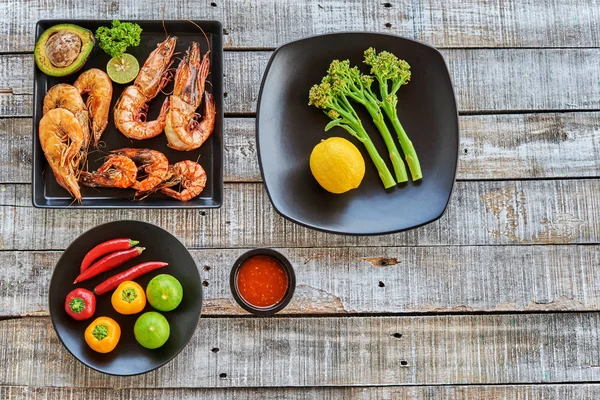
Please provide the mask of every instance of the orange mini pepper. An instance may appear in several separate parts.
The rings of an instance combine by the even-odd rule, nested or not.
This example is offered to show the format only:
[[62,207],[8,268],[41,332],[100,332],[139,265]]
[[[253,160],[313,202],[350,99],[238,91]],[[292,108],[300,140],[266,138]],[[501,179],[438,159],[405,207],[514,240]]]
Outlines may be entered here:
[[116,347],[119,341],[121,333],[120,327],[116,321],[108,317],[99,317],[90,324],[85,331],[84,335],[86,343],[95,351],[101,353],[109,353]]
[[143,288],[137,283],[133,281],[123,281],[113,293],[111,298],[111,302],[115,310],[120,314],[129,315],[138,313],[142,311],[146,304],[146,296]]

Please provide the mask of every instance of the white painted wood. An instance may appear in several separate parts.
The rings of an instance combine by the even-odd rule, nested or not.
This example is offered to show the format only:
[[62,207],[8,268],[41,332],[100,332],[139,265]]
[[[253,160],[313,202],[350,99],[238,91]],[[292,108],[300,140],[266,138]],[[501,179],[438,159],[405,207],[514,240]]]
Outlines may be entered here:
[[[600,86],[597,68],[600,62],[600,49],[455,49],[442,51],[448,65],[455,89],[459,112],[478,112],[558,110],[600,110]],[[229,113],[241,113],[251,115],[255,112],[260,82],[271,52],[267,51],[224,52],[224,92],[228,93],[224,101],[224,112]],[[32,97],[26,95],[32,93],[33,59],[28,53],[23,55],[0,56],[0,66],[6,65],[6,71],[19,70],[16,76],[7,72],[0,73],[0,117],[32,116]],[[409,100],[400,95],[400,102]],[[420,72],[413,70],[413,75]]]
[[[472,312],[591,311],[599,309],[600,180],[592,179],[599,174],[600,44],[600,5],[587,0],[486,2],[481,0],[365,1],[294,1],[260,0],[253,2],[167,0],[164,18],[216,19],[223,22],[225,51],[225,113],[252,117],[255,112],[259,83],[273,47],[310,35],[344,30],[395,33],[440,47],[451,72],[461,113],[490,114],[461,116],[460,180],[509,180],[458,183],[448,213],[437,222],[410,232],[378,237],[348,237],[311,231],[287,221],[274,212],[260,183],[252,118],[226,118],[225,175],[227,182],[223,209],[208,211],[141,210],[33,210],[30,194],[33,47],[35,21],[44,18],[107,18],[161,19],[163,7],[119,0],[22,2],[10,0],[0,3],[0,14],[7,16],[0,26],[0,240],[0,317],[27,316],[0,321],[0,398],[151,398],[276,398],[377,399],[413,398],[442,399],[599,399],[600,386],[594,384],[566,385],[561,382],[599,382],[598,313],[520,314],[477,315]],[[153,222],[172,232],[190,247],[207,284],[206,315],[224,317],[202,318],[191,344],[172,362],[154,373],[132,378],[107,377],[83,367],[62,348],[47,317],[46,290],[53,266],[59,254],[75,237],[96,224],[126,218]],[[297,296],[279,319],[237,318],[243,312],[231,302],[227,278],[231,262],[248,247],[279,247],[293,262],[298,272]],[[469,315],[366,317],[371,313],[465,313]],[[330,315],[318,318],[289,318],[310,314]],[[350,387],[405,384],[426,386]],[[564,178],[571,179],[511,181],[521,179]]]
[[[586,246],[561,245],[557,246],[439,246],[418,248],[398,247],[304,248],[285,248],[277,250],[287,257],[295,268],[297,283],[293,300],[280,314],[296,315],[325,314],[411,313],[527,311],[592,311],[600,308],[600,247],[596,245]],[[2,251],[0,255],[0,316],[48,315],[47,295],[46,291],[55,265],[62,252],[34,251]],[[247,315],[233,299],[229,285],[229,277],[232,265],[247,249],[202,249],[191,251],[203,282],[204,303],[202,315]]]
[[600,244],[600,180],[544,180],[540,181],[458,182],[447,212],[441,219],[423,227],[398,234],[369,237],[359,237],[328,234],[301,227],[284,219],[275,212],[261,184],[225,184],[223,207],[217,210],[149,210],[131,209],[113,210],[35,209],[31,206],[31,185],[0,184],[0,244],[7,250],[37,250],[64,249],[81,233],[99,224],[120,219],[135,219],[154,223],[177,235],[188,248],[272,247],[388,246],[546,244]]
[[[561,113],[460,116],[461,141],[457,178],[461,180],[586,177],[600,177],[600,112],[585,113]],[[229,182],[261,182],[257,158],[254,118],[226,118],[224,126],[224,181]],[[5,145],[0,147],[0,183],[31,183],[31,146],[32,124],[29,118],[0,119],[0,141]]]
[[[593,26],[600,18],[600,8],[596,3],[584,0],[540,1],[507,0],[501,4],[478,0],[427,0],[416,2],[405,0],[375,1],[345,0],[323,1],[314,0],[296,1],[259,0],[251,3],[210,0],[194,1],[190,0],[165,2],[164,19],[212,19],[222,21],[226,34],[223,41],[227,48],[270,48],[311,35],[343,31],[372,31],[396,34],[428,42],[439,47],[599,47],[600,36]],[[33,51],[36,20],[57,18],[66,19],[162,19],[163,5],[134,2],[102,0],[84,3],[70,0],[65,2],[53,0],[42,3],[29,3],[25,8],[19,0],[8,0],[0,4],[0,14],[11,17],[0,27],[0,52]]]
[[0,321],[0,346],[4,362],[0,374],[2,385],[23,386],[142,388],[316,386],[379,385],[417,384],[421,385],[590,382],[600,381],[600,353],[598,349],[600,315],[596,313],[555,314],[485,315],[410,317],[245,318],[201,318],[196,332],[188,346],[170,363],[154,372],[134,377],[112,377],[90,370],[74,359],[61,345],[47,316]]
[[600,386],[596,384],[539,384],[537,385],[503,385],[485,386],[481,385],[461,386],[427,386],[345,387],[295,388],[244,388],[212,389],[132,389],[41,387],[7,386],[0,387],[0,396],[7,400],[85,399],[92,400],[114,400],[118,399],[143,400],[193,400],[197,399],[216,400],[231,400],[244,399],[253,400],[276,399],[314,400],[318,399],[331,400],[345,399],[349,400],[404,399],[429,399],[433,400],[450,399],[473,400],[526,400],[597,399],[600,395]]

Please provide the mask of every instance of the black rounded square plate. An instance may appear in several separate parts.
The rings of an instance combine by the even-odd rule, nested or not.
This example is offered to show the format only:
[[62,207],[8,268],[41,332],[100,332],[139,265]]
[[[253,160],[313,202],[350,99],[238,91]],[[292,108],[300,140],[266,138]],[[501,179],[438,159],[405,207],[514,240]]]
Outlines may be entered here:
[[[144,222],[127,220],[112,222],[98,226],[82,234],[68,247],[59,260],[53,272],[49,290],[49,306],[51,320],[59,338],[68,351],[77,359],[87,366],[101,372],[113,375],[134,375],[149,372],[167,363],[180,353],[192,337],[196,329],[202,308],[202,288],[199,273],[195,263],[188,251],[174,236],[161,228]],[[97,308],[93,317],[84,321],[76,321],[67,315],[64,309],[65,296],[78,286],[91,290],[97,285],[113,275],[140,263],[149,261],[160,261],[169,262],[168,266],[153,271],[134,280],[145,289],[149,281],[158,274],[170,274],[179,280],[183,288],[183,300],[175,310],[168,312],[157,311],[167,318],[171,329],[169,338],[163,346],[154,350],[147,349],[138,344],[133,333],[133,327],[137,319],[143,312],[155,311],[148,302],[142,313],[131,315],[121,315],[114,310],[111,304],[112,291],[97,297]],[[81,261],[87,252],[99,243],[119,237],[128,238],[140,241],[139,246],[147,248],[142,254],[119,267],[76,285],[72,283],[78,274]],[[114,319],[121,327],[121,338],[116,348],[111,353],[101,354],[90,349],[84,339],[84,331],[93,320],[101,316],[107,316]]]
[[[268,195],[276,210],[285,217],[307,227],[334,233],[364,235],[392,233],[413,228],[434,221],[442,216],[448,204],[454,183],[458,157],[459,134],[457,108],[450,76],[442,55],[433,47],[398,36],[373,33],[337,33],[307,38],[281,46],[272,55],[263,78],[258,102],[256,130],[260,167]],[[363,51],[370,47],[390,51],[411,65],[411,81],[399,90],[399,118],[415,147],[422,167],[423,180],[399,185],[389,190],[385,190],[369,157],[361,144],[338,126],[325,133],[324,128],[330,120],[321,110],[308,105],[308,93],[313,84],[319,83],[333,59],[347,59],[366,73],[370,71],[363,61]],[[319,186],[309,170],[309,157],[313,147],[323,139],[338,136],[351,140],[362,152],[367,168],[364,179],[359,188],[341,195],[330,194]],[[368,114],[356,105],[357,111],[365,127],[392,171],[382,139]]]
[[[131,189],[101,188],[92,188],[81,185],[83,199],[81,203],[74,202],[68,192],[57,183],[39,142],[38,129],[42,114],[44,97],[49,89],[59,83],[72,84],[81,73],[91,68],[98,68],[105,71],[110,57],[96,45],[82,69],[71,75],[63,77],[52,77],[44,74],[34,65],[32,192],[33,206],[41,208],[216,208],[222,206],[223,190],[223,47],[222,40],[223,32],[221,23],[216,21],[193,21],[206,32],[206,38],[198,28],[190,22],[181,20],[171,21],[150,20],[134,20],[142,29],[140,46],[128,48],[127,52],[135,56],[141,67],[158,44],[165,40],[165,28],[170,35],[178,37],[173,67],[177,67],[182,56],[193,40],[200,44],[202,54],[206,53],[209,43],[211,67],[206,88],[215,98],[217,113],[213,133],[201,147],[190,152],[180,151],[169,148],[164,133],[147,140],[133,140],[126,137],[116,129],[113,119],[113,109],[122,92],[130,84],[122,85],[113,82],[113,93],[108,125],[101,139],[105,146],[99,150],[91,149],[88,159],[89,170],[96,170],[101,166],[108,151],[127,147],[148,148],[162,152],[171,164],[184,160],[199,161],[208,176],[206,186],[200,195],[190,201],[182,202],[157,193],[142,200],[132,201],[135,192]],[[36,40],[47,28],[60,23],[76,24],[95,33],[100,26],[111,26],[111,20],[40,20],[36,26]],[[172,93],[174,82],[170,84],[149,103],[148,120],[156,119],[167,92]],[[199,112],[204,112],[201,105]]]

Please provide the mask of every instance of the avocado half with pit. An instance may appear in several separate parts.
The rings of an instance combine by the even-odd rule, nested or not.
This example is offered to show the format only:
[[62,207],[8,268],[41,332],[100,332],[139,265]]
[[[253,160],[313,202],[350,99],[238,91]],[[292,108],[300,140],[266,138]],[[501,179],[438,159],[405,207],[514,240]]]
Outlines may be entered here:
[[95,43],[94,34],[90,31],[77,25],[69,24],[59,24],[51,27],[43,32],[35,45],[34,54],[35,60],[39,69],[46,74],[52,76],[64,76],[72,74],[79,70],[85,63],[93,48]]

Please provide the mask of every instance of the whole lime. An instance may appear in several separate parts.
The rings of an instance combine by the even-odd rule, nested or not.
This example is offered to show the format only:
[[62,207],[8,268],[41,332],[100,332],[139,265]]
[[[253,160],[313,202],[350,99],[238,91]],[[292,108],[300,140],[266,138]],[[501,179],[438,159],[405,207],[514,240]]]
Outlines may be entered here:
[[162,315],[156,312],[151,311],[143,314],[137,319],[134,328],[134,335],[139,344],[148,349],[155,349],[160,347],[166,343],[170,335],[170,326],[166,318]]
[[177,279],[170,275],[166,274],[160,274],[153,278],[149,283],[146,289],[146,294],[148,302],[156,309],[160,311],[171,311],[178,307],[182,300],[183,296],[183,289],[181,284]]

